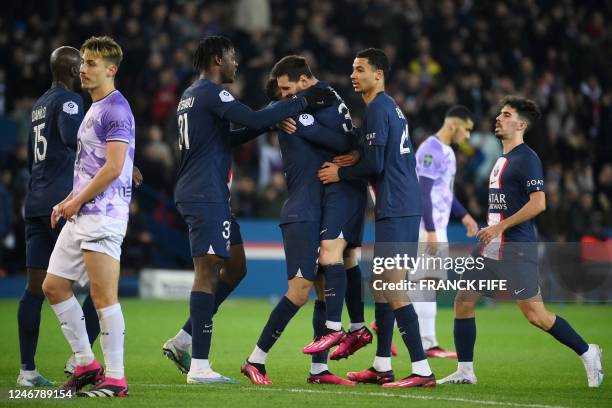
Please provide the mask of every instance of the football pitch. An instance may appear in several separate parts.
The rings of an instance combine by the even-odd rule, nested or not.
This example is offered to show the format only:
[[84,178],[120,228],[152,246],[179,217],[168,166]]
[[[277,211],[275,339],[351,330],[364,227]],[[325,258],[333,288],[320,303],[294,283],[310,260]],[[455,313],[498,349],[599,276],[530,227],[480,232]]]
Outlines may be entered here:
[[[612,379],[607,377],[601,389],[589,389],[582,363],[572,351],[558,344],[552,337],[529,325],[513,304],[480,307],[477,313],[477,336],[475,368],[479,383],[475,385],[449,385],[426,389],[406,389],[392,390],[373,385],[346,387],[323,385],[310,385],[305,382],[311,360],[300,351],[312,335],[312,302],[303,307],[270,353],[266,367],[274,386],[254,387],[239,373],[239,366],[250,353],[273,306],[270,302],[253,300],[227,300],[215,319],[211,359],[214,369],[225,375],[240,379],[240,385],[187,385],[184,376],[161,354],[161,345],[178,331],[187,316],[189,302],[159,301],[128,299],[121,301],[126,321],[126,373],[130,388],[130,398],[114,400],[7,400],[7,389],[14,389],[19,367],[17,331],[17,301],[0,301],[0,405],[19,407],[49,405],[97,406],[109,404],[133,407],[186,407],[257,406],[366,407],[370,406],[451,407],[497,406],[502,407],[531,407],[535,408],[612,406]],[[612,373],[612,350],[612,305],[552,305],[551,309],[566,318],[588,341],[600,344],[604,350],[604,369]],[[70,351],[50,307],[45,303],[37,356],[37,367],[41,373],[58,382],[64,379],[62,370]],[[375,345],[370,345],[346,360],[330,362],[330,370],[339,375],[370,367],[375,350]],[[438,311],[438,336],[442,346],[453,347],[452,332],[453,320],[451,308],[443,308]],[[392,359],[396,376],[403,377],[409,374],[410,368],[408,354],[396,330],[395,340],[401,355]],[[455,370],[455,360],[429,359],[435,374],[439,379]],[[372,307],[366,309],[366,319],[373,319]],[[97,344],[94,351],[102,362],[102,353]]]

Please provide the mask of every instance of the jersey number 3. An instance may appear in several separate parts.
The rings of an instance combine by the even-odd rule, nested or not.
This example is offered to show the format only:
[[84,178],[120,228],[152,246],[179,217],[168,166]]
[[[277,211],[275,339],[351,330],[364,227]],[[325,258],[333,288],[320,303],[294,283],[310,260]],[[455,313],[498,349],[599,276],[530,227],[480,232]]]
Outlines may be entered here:
[[187,113],[183,113],[178,116],[179,138],[179,149],[181,150],[185,149],[188,150],[190,149],[188,129],[188,118]]

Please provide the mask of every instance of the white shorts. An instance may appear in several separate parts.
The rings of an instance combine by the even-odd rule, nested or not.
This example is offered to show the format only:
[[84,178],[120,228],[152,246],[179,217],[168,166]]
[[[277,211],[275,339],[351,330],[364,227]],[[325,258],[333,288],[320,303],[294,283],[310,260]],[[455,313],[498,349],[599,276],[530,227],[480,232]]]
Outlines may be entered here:
[[83,258],[82,251],[87,250],[106,254],[120,261],[122,243],[127,227],[127,221],[120,220],[102,215],[82,215],[77,217],[74,222],[67,222],[61,231],[49,260],[48,273],[78,282],[82,287],[89,281]]
[[[418,268],[414,274],[408,273],[408,280],[413,281],[418,281],[424,279],[432,279],[447,280],[447,270],[443,268],[435,268],[427,267],[425,268]],[[437,241],[438,245],[438,252],[435,258],[441,258],[442,262],[449,254],[448,239],[446,230],[436,230]],[[419,232],[419,240],[418,253],[419,257],[426,253],[427,231],[422,229]],[[433,262],[430,262],[429,265],[437,265]],[[425,258],[430,258],[430,255],[425,255]]]

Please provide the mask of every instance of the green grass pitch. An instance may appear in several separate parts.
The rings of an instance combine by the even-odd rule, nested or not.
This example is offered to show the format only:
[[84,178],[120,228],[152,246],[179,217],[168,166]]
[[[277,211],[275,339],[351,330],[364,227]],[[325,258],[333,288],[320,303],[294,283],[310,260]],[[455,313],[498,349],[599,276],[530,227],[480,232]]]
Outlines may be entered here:
[[[373,385],[342,387],[305,384],[310,359],[301,353],[301,348],[309,341],[311,334],[312,301],[299,312],[269,355],[267,367],[273,386],[265,388],[252,386],[239,372],[239,365],[251,351],[272,307],[268,301],[228,300],[215,319],[211,359],[214,369],[225,375],[241,379],[240,385],[195,386],[186,384],[185,378],[161,353],[161,344],[179,330],[187,314],[188,302],[152,301],[125,299],[122,304],[126,320],[126,372],[130,388],[130,398],[117,400],[19,401],[7,400],[7,389],[14,389],[19,366],[16,314],[17,301],[0,301],[0,405],[21,407],[60,406],[64,404],[81,407],[107,405],[133,407],[170,407],[273,406],[370,407],[395,406],[428,407],[499,406],[545,408],[554,406],[571,407],[612,407],[612,385],[609,377],[601,389],[588,389],[582,363],[572,351],[560,345],[550,336],[529,325],[515,305],[507,304],[479,308],[477,315],[476,373],[480,382],[474,386],[440,386],[430,389],[389,390]],[[606,354],[605,350],[612,350],[612,306],[590,305],[555,306],[551,309],[564,316],[588,341],[600,344],[604,349],[604,369],[612,369],[612,354]],[[57,382],[63,379],[62,369],[69,354],[69,348],[49,307],[45,304],[37,356],[38,371]],[[330,363],[330,370],[342,376],[348,371],[364,369],[370,366],[376,346],[370,345],[349,359]],[[442,345],[452,347],[452,310],[439,309],[438,336]],[[395,341],[401,354],[393,360],[394,371],[401,377],[409,374],[408,353],[396,332]],[[432,359],[430,363],[436,375],[440,378],[455,370],[456,361]],[[102,362],[102,353],[97,344],[94,352]],[[366,313],[368,319],[373,318],[373,310],[369,307]]]

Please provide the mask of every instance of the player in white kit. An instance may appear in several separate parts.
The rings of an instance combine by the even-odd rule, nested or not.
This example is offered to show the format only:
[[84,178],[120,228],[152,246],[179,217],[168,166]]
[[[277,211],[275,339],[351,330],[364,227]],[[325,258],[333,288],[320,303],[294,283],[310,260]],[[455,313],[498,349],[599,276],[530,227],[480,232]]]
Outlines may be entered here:
[[[120,46],[110,37],[91,37],[81,47],[80,76],[82,87],[90,93],[93,102],[79,127],[72,192],[62,202],[55,206],[51,218],[53,228],[60,216],[69,221],[62,230],[50,258],[48,272],[43,285],[43,290],[60,322],[61,328],[76,358],[77,368],[62,388],[76,392],[76,396],[91,397],[127,396],[128,386],[124,375],[123,356],[125,325],[118,297],[121,245],[126,232],[131,197],[133,164],[135,143],[135,123],[129,104],[120,92],[115,89],[114,79],[123,55]],[[90,281],[91,295],[99,317],[101,330],[100,340],[107,372],[96,359],[90,347],[83,317],[83,312],[72,291],[73,281]],[[89,391],[81,390],[88,384],[95,386]]]
[[[466,228],[468,237],[475,236],[478,228],[474,220],[453,194],[453,187],[456,170],[456,158],[451,144],[458,144],[468,139],[474,125],[471,112],[465,106],[457,105],[452,107],[446,112],[443,125],[437,133],[427,138],[416,151],[417,171],[422,197],[424,212],[420,227],[419,242],[423,243],[424,249],[427,255],[444,258],[449,255],[448,246],[447,227],[451,213],[460,219]],[[422,291],[420,298],[412,303],[419,318],[420,333],[427,357],[456,358],[456,353],[442,349],[439,345],[436,337],[435,322],[437,312],[436,291]],[[408,276],[411,281],[426,280],[446,280],[448,272],[444,269],[419,269]]]

